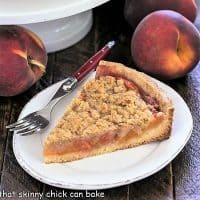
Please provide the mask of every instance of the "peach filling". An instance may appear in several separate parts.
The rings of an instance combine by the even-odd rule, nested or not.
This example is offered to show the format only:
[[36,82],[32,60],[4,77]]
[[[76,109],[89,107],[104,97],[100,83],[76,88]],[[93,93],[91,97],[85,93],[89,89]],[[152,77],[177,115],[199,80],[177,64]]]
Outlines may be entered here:
[[142,89],[143,88],[141,88],[133,82],[126,79],[122,78],[119,79],[123,79],[124,83],[126,87],[133,90],[137,90],[141,97],[145,102],[146,103],[152,106],[150,107],[152,108],[150,108],[153,113],[156,113],[160,111],[160,107],[157,100],[153,97],[152,97],[144,92]]
[[97,148],[100,146],[108,144],[114,141],[114,139],[116,136],[117,135],[113,132],[105,132],[107,133],[90,138],[78,138],[74,139],[71,141],[63,141],[59,143],[55,143],[50,145],[48,148],[48,150],[46,149],[44,149],[44,154],[47,155],[52,155],[57,154],[61,155],[74,152],[74,153],[81,152],[90,151],[95,148]]
[[119,145],[124,143],[128,143],[131,139],[139,137],[140,133],[144,131],[147,131],[157,126],[164,119],[163,115],[159,113],[160,109],[159,105],[156,99],[147,94],[133,82],[120,77],[117,77],[117,79],[121,79],[124,81],[124,85],[129,89],[138,91],[138,92],[143,100],[147,104],[151,105],[150,107],[150,111],[152,112],[154,117],[150,123],[142,130],[138,127],[137,126],[133,127],[132,126],[126,127],[120,127],[120,125],[117,129],[113,130],[110,130],[103,133],[100,133],[94,136],[90,137],[84,136],[85,137],[77,136],[76,138],[69,140],[65,140],[51,143],[45,147],[44,151],[44,155],[48,156],[49,155],[61,155],[73,153],[83,153],[90,152],[95,149],[97,149],[109,144],[117,144]]
[[[139,137],[141,131],[138,127],[132,128],[133,127],[129,128],[123,128],[116,130],[112,130],[108,131],[103,134],[100,134],[96,136],[90,137],[85,137],[83,138],[79,137],[69,141],[56,142],[50,145],[46,148],[44,150],[44,155],[48,156],[49,155],[62,155],[70,153],[80,153],[89,152],[93,150],[109,144],[121,144],[126,143],[131,139]],[[154,118],[154,120],[142,131],[147,131],[157,126],[164,119],[162,114],[158,116]]]

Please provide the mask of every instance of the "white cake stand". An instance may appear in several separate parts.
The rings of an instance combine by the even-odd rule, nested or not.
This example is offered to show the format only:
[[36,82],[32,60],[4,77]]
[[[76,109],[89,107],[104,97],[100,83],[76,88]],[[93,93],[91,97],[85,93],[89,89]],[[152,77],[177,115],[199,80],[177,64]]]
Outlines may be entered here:
[[0,0],[0,24],[3,25],[19,24],[26,27],[30,29],[34,32],[41,38],[45,45],[48,52],[52,52],[66,48],[74,44],[84,37],[89,31],[92,25],[92,8],[96,7],[110,0],[33,0]]

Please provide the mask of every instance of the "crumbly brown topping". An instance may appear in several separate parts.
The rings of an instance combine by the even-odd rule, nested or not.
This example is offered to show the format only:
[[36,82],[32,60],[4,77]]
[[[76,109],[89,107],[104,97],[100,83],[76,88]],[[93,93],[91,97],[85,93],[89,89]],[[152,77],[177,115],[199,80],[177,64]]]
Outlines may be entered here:
[[59,122],[55,129],[51,133],[46,141],[48,143],[54,142],[58,140],[65,140],[72,139],[78,136],[82,137],[86,136],[90,136],[110,130],[114,130],[123,127],[137,127],[144,128],[148,125],[152,118],[153,114],[150,110],[149,107],[141,97],[137,90],[131,90],[126,87],[124,83],[123,79],[119,79],[109,76],[104,76],[97,80],[91,80],[87,82],[84,86],[82,90],[77,97],[73,100],[71,104],[67,109],[63,117]]

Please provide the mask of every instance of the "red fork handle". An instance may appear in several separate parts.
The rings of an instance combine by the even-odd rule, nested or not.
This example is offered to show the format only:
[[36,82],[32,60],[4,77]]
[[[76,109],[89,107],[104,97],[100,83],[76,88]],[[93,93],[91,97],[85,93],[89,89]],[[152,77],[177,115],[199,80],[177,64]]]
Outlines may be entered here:
[[97,66],[100,60],[104,58],[110,53],[111,49],[115,44],[115,41],[111,41],[109,42],[100,50],[85,63],[73,74],[73,78],[74,77],[79,81],[80,81],[90,72],[96,69]]

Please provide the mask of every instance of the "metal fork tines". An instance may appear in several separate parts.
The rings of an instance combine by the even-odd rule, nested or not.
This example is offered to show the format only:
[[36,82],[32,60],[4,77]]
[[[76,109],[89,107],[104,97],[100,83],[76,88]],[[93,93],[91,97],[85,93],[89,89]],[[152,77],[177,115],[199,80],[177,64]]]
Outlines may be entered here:
[[32,134],[36,132],[38,132],[46,127],[49,123],[49,121],[44,117],[40,115],[36,112],[27,116],[15,123],[9,125],[5,128],[9,128],[10,131],[14,131],[16,134],[25,135]]

